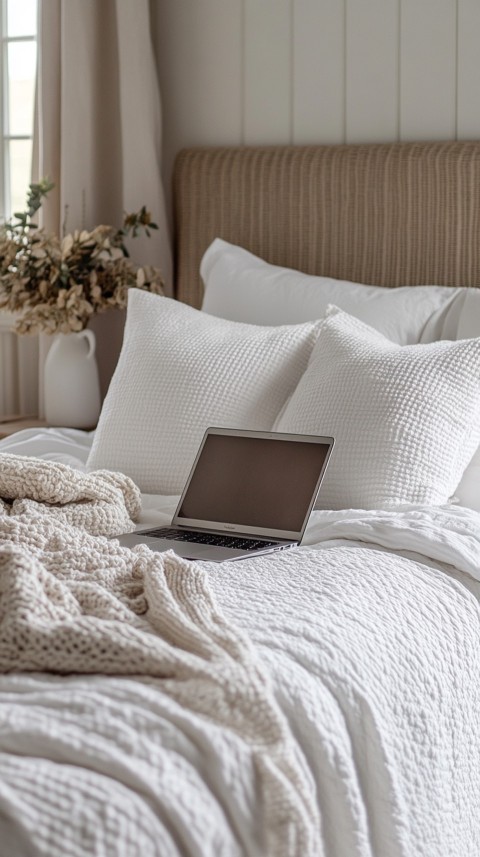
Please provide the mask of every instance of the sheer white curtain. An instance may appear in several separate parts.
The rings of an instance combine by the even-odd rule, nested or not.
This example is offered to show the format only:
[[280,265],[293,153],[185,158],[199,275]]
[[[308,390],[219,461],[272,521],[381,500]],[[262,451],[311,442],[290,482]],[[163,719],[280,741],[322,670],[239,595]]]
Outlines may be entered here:
[[0,316],[0,421],[13,419],[19,416],[32,416],[38,414],[38,386],[37,373],[38,359],[38,346],[36,338],[28,337],[20,337],[12,331],[15,319],[10,314],[2,312]]
[[[145,204],[160,227],[150,238],[137,238],[130,246],[132,258],[138,263],[155,265],[161,268],[169,291],[171,284],[171,256],[161,175],[161,102],[152,42],[150,0],[39,0],[39,54],[33,173],[35,178],[49,176],[56,186],[42,208],[41,224],[52,231],[91,228],[101,222],[121,226],[125,211],[135,211]],[[122,334],[122,321],[115,312],[99,316],[95,321],[102,386],[105,390],[117,356]],[[48,345],[47,337],[39,337],[39,411],[42,411],[41,371],[43,355]],[[29,359],[32,369],[36,361]]]

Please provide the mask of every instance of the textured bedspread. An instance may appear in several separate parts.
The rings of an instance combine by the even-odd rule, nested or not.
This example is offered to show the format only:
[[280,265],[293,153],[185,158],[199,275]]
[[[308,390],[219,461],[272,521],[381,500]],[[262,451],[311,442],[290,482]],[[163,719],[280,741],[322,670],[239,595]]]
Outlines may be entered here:
[[[104,471],[85,475],[60,464],[0,454],[0,603],[0,672],[43,670],[63,674],[75,673],[138,674],[161,680],[161,691],[186,712],[237,740],[255,777],[261,811],[261,840],[263,853],[296,857],[313,857],[318,851],[318,811],[310,785],[296,757],[291,734],[271,692],[268,674],[262,667],[247,638],[217,611],[205,572],[197,565],[180,560],[173,553],[155,554],[142,545],[131,552],[97,534],[123,530],[140,509],[138,491],[129,478]],[[43,839],[38,828],[35,843],[53,857],[80,845],[85,850],[89,845],[58,827],[53,813]],[[36,760],[30,763],[23,791],[49,789],[37,776]],[[105,833],[108,852],[117,853],[121,842]],[[11,759],[10,780],[22,779]],[[120,828],[123,819],[119,814],[114,823]],[[9,782],[9,767],[4,772],[4,781]],[[12,852],[19,853],[13,840]]]
[[[282,820],[288,804],[294,830],[309,830],[316,811],[316,842],[307,845],[317,857],[472,857],[480,853],[480,606],[480,516],[454,508],[383,513],[315,513],[308,536],[311,546],[237,563],[203,564],[201,578],[221,625],[217,647],[222,650],[223,633],[234,636],[237,656],[266,683],[263,698],[256,683],[244,685],[241,728],[233,728],[208,704],[209,681],[223,655],[208,645],[197,663],[196,699],[172,691],[172,682],[153,673],[141,676],[14,673],[0,676],[0,857],[92,855],[111,857],[278,855],[296,847],[282,835],[266,844],[270,800]],[[265,703],[280,731],[280,756],[271,754],[274,783],[262,781],[254,750],[258,748],[267,769],[269,752],[255,711]],[[139,610],[133,623],[144,634],[147,615]],[[181,662],[189,645],[169,655]],[[85,536],[91,547],[105,540]],[[292,787],[301,802],[289,803]],[[116,547],[117,556],[131,553]],[[148,631],[151,642],[159,629]]]

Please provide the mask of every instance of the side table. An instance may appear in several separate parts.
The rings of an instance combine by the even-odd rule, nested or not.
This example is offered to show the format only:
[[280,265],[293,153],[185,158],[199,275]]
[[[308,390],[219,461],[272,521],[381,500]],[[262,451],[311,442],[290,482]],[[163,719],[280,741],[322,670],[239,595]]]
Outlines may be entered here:
[[47,423],[43,420],[35,418],[19,417],[18,418],[9,420],[4,422],[0,421],[0,439],[4,438],[24,429],[42,427],[46,427]]

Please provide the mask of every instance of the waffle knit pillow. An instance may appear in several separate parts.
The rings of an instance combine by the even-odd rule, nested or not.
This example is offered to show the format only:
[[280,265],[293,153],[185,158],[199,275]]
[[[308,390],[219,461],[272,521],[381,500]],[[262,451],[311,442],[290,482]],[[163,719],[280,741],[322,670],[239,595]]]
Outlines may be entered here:
[[278,431],[334,435],[336,444],[316,506],[322,508],[382,508],[403,504],[444,504],[451,497],[480,441],[480,338],[454,342],[442,341],[424,345],[398,346],[359,320],[334,307],[328,309],[306,371],[275,426]]
[[270,430],[285,401],[293,392],[307,365],[321,322],[275,327],[264,327],[222,320],[170,299],[130,289],[124,340],[119,360],[102,409],[87,468],[121,471],[131,477],[143,492],[168,494],[181,492],[206,428],[212,426]]

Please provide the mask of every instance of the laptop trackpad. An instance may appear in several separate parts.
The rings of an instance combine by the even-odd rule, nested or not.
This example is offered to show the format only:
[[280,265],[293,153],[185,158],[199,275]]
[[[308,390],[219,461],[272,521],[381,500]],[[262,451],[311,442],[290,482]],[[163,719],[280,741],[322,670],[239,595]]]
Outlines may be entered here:
[[187,559],[197,560],[222,561],[245,555],[245,551],[231,549],[211,546],[206,544],[197,544],[190,542],[174,541],[169,539],[155,538],[150,538],[146,535],[137,535],[136,532],[119,536],[119,541],[122,546],[133,547],[139,544],[146,544],[152,551],[161,552],[172,550],[178,555]]
[[212,559],[212,546],[179,541],[166,540],[162,539],[150,539],[146,538],[144,543],[153,551],[161,551],[172,550],[178,555],[187,559],[199,560],[204,559]]

